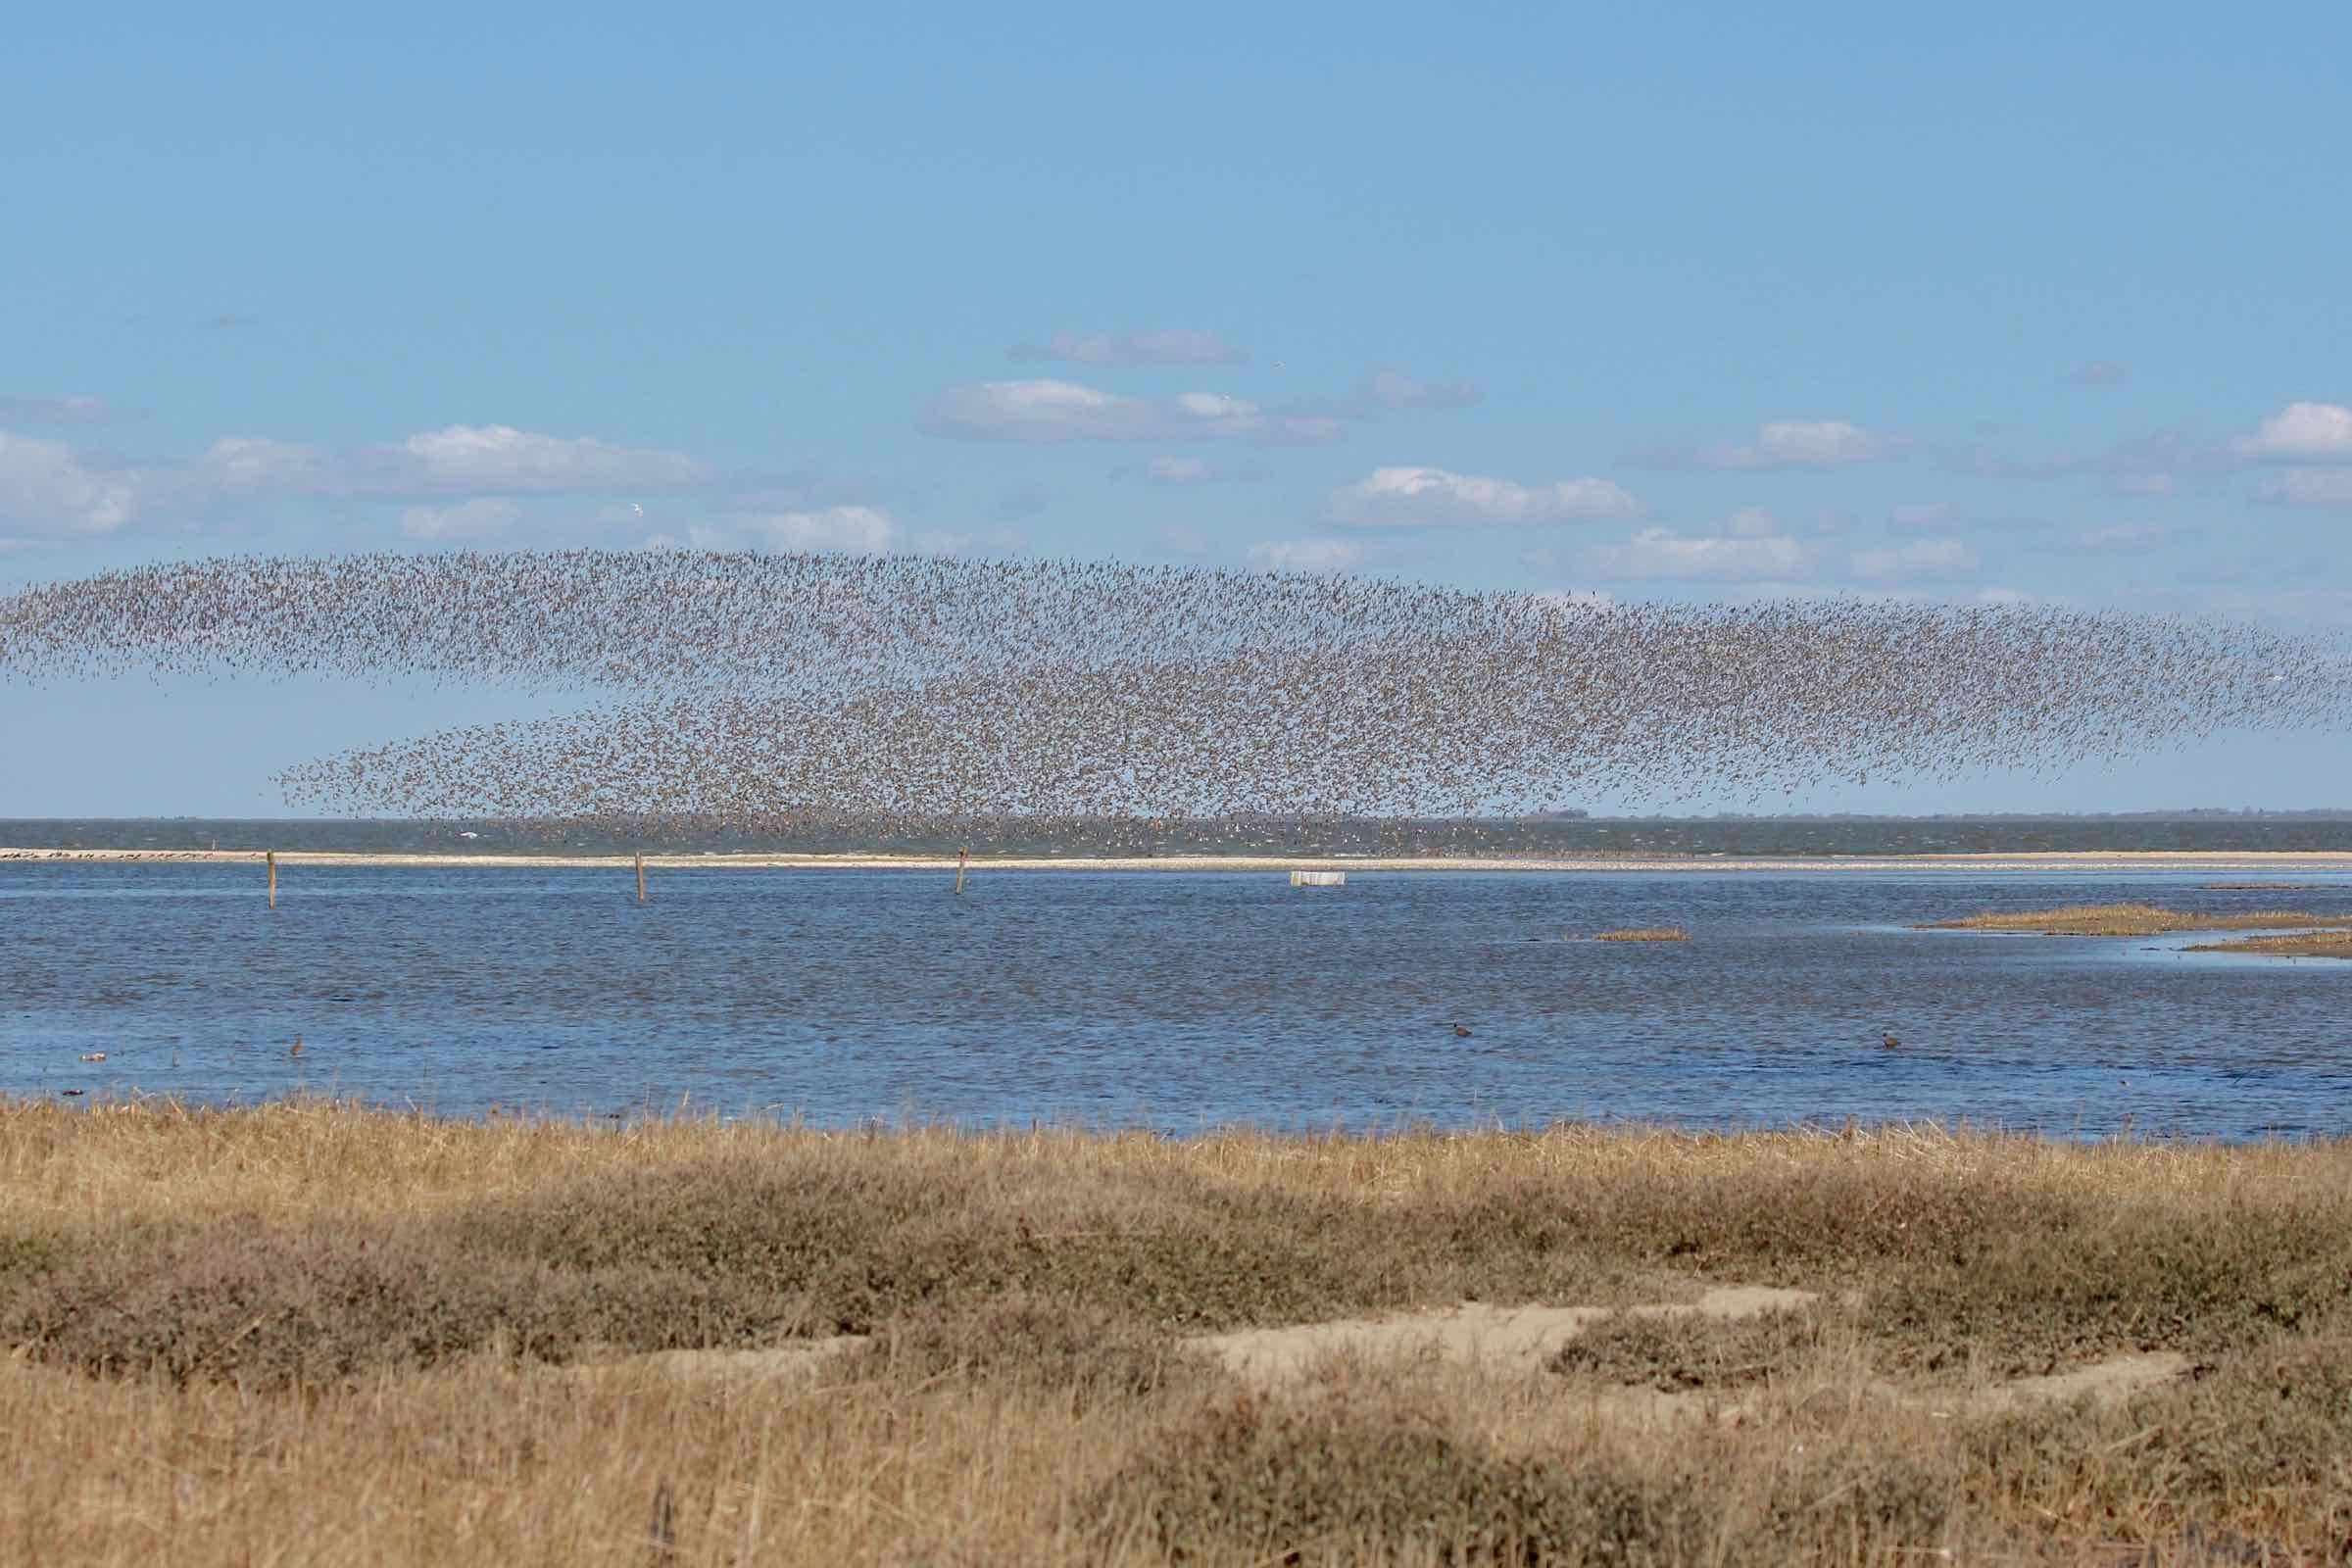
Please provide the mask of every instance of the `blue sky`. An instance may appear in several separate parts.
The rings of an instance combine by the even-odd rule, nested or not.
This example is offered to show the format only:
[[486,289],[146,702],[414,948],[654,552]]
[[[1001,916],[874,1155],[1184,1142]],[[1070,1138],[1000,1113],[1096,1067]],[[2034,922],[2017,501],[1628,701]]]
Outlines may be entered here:
[[[2179,5],[1670,7],[1469,0],[1455,5],[754,9],[401,8],[353,20],[317,7],[48,9],[13,21],[0,67],[0,152],[11,199],[0,253],[0,588],[171,555],[597,542],[994,552],[1361,569],[1465,584],[1690,599],[1834,592],[2047,598],[2340,630],[2352,623],[2352,211],[2345,157],[2352,7]],[[289,687],[1,690],[0,814],[274,809],[263,776],[318,751],[512,710],[509,698]],[[1900,809],[2351,804],[2352,747],[2309,738],[2226,746],[2124,769],[1825,791],[1807,806]]]

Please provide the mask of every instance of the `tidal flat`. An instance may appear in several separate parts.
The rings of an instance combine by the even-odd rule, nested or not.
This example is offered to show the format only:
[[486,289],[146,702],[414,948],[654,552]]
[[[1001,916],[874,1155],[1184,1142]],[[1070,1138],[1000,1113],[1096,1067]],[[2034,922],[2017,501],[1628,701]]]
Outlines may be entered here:
[[245,1109],[2,1101],[0,1130],[0,1542],[14,1560],[49,1563],[667,1563],[2202,1562],[2321,1560],[2352,1525],[2352,1142],[2062,1142],[1917,1128],[1711,1135],[1634,1127],[1340,1136],[836,1129],[709,1119],[452,1121],[314,1100]]

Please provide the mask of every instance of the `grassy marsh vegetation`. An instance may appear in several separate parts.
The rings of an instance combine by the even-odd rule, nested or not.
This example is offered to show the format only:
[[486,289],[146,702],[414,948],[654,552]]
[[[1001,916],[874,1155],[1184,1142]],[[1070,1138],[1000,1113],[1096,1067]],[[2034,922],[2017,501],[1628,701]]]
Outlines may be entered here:
[[2352,958],[2352,931],[2325,931],[2278,936],[2246,938],[2225,943],[2193,945],[2185,951],[2264,955],[2284,956],[2335,958]]
[[1996,911],[1924,924],[1917,929],[1999,931],[2086,936],[2138,936],[2196,931],[2239,931],[2340,927],[2352,927],[2352,915],[2275,910],[2223,913],[2200,913],[2172,910],[2146,905],[2119,904],[2098,906],[2073,906],[2037,911]]
[[[1912,1561],[2228,1562],[2330,1560],[2352,1532],[2352,1146],[2079,1146],[1909,1131],[1708,1137],[1587,1129],[1353,1138],[836,1133],[685,1120],[619,1127],[451,1123],[315,1102],[233,1112],[0,1102],[0,1555],[19,1562],[703,1564],[779,1562],[984,1564]],[[1817,1306],[1734,1320],[1611,1316],[1535,1366],[1335,1356],[1291,1386],[1249,1385],[1186,1343],[1199,1333],[1463,1301],[1619,1304],[1691,1298],[1707,1282],[1791,1284],[1821,1293]],[[2155,1349],[2181,1353],[2198,1371],[2120,1397],[1997,1409],[1974,1396],[2013,1379]],[[637,1352],[785,1347],[846,1333],[860,1339],[787,1375]],[[1673,1408],[1624,1404],[1625,1390],[1673,1390]]]
[[1596,933],[1592,940],[1609,942],[1687,942],[1691,939],[1688,930],[1680,927],[1650,927],[1608,930]]

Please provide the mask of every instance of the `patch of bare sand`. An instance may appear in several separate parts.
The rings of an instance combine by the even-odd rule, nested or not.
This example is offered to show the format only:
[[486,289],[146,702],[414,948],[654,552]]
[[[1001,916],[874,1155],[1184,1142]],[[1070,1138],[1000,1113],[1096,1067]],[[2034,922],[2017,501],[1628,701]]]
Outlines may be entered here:
[[1971,1412],[2002,1411],[2040,1401],[2066,1402],[2086,1394],[2099,1402],[2109,1402],[2186,1375],[2192,1366],[2188,1357],[2169,1351],[2119,1355],[2063,1372],[1991,1384],[1969,1392],[1961,1402]]
[[1817,1418],[1838,1410],[1850,1415],[1872,1407],[1901,1407],[1941,1419],[2002,1414],[2041,1404],[2065,1404],[2084,1396],[2099,1404],[2112,1403],[2185,1376],[2192,1365],[2187,1357],[2168,1352],[2123,1354],[2054,1374],[1941,1388],[1925,1388],[1877,1379],[1826,1383],[1811,1391],[1664,1391],[1641,1387],[1588,1385],[1580,1391],[1593,1413],[1612,1427],[1649,1428],[1696,1419],[1741,1425],[1768,1425],[1800,1412]]
[[[1197,1338],[1189,1344],[1217,1355],[1243,1377],[1268,1383],[1295,1376],[1330,1353],[1535,1360],[1616,1310],[1599,1306],[1496,1306],[1472,1301],[1447,1309],[1233,1332]],[[1642,1315],[1736,1318],[1813,1303],[1814,1293],[1766,1287],[1718,1287],[1707,1290],[1696,1302],[1635,1306],[1626,1310]]]
[[[1533,1373],[1550,1352],[1618,1310],[1594,1306],[1497,1306],[1466,1302],[1449,1309],[1240,1331],[1197,1338],[1188,1343],[1217,1355],[1238,1374],[1264,1387],[1299,1381],[1337,1360],[1437,1361]],[[1752,1421],[1828,1401],[1847,1405],[1903,1405],[1938,1415],[1981,1415],[2087,1396],[2100,1403],[2116,1400],[2185,1375],[2191,1363],[2179,1353],[2128,1353],[2047,1375],[1963,1386],[1925,1387],[1867,1377],[1832,1381],[1806,1395],[1790,1389],[1670,1391],[1594,1382],[1575,1387],[1596,1415],[1614,1425],[1643,1426],[1691,1419]],[[1632,1315],[1735,1319],[1816,1303],[1815,1293],[1766,1287],[1717,1287],[1706,1290],[1695,1302],[1645,1304],[1623,1309]]]
[[[1505,1374],[1535,1375],[1551,1350],[1621,1309],[1596,1306],[1497,1306],[1471,1301],[1452,1308],[1236,1331],[1193,1338],[1187,1345],[1211,1352],[1244,1379],[1268,1387],[1300,1382],[1336,1362],[1432,1362]],[[1962,1386],[1920,1386],[1868,1377],[1831,1380],[1816,1388],[1671,1391],[1594,1382],[1566,1385],[1563,1396],[1583,1399],[1594,1415],[1613,1426],[1649,1427],[1695,1419],[1749,1424],[1831,1407],[1902,1406],[1942,1418],[1993,1414],[2082,1397],[2109,1403],[2185,1376],[2192,1363],[2180,1353],[2127,1353],[2050,1374]],[[633,1378],[745,1384],[812,1382],[842,1355],[867,1343],[864,1336],[844,1335],[757,1349],[660,1351],[574,1363],[563,1375],[602,1380]],[[1768,1287],[1713,1287],[1693,1302],[1644,1304],[1622,1309],[1636,1315],[1731,1320],[1816,1303],[1815,1293]]]

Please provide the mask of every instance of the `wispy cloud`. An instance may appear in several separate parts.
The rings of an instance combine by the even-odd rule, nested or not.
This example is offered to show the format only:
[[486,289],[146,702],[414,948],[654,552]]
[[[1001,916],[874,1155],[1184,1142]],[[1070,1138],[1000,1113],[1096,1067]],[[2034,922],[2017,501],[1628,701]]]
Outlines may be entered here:
[[1474,407],[1484,396],[1478,385],[1463,379],[1426,383],[1393,368],[1376,368],[1366,371],[1346,394],[1336,398],[1307,398],[1284,406],[1284,412],[1328,416],[1351,421],[1378,418],[1392,414],[1453,411]]
[[1182,487],[1219,483],[1251,481],[1266,478],[1268,471],[1262,465],[1251,463],[1237,465],[1218,464],[1195,457],[1160,455],[1138,466],[1116,470],[1115,476],[1135,475],[1157,486]]
[[1741,537],[1730,535],[1687,536],[1657,527],[1640,530],[1623,544],[1595,546],[1586,554],[1587,569],[1596,576],[1621,579],[1708,580],[1733,582],[1798,581],[1813,575],[1815,563],[1813,547],[1788,536]]
[[1431,466],[1381,466],[1362,479],[1333,491],[1327,508],[1331,521],[1357,527],[1462,526],[1549,523],[1638,516],[1642,509],[1635,497],[1611,481],[1588,477],[1530,486],[1501,478],[1461,474]]
[[140,416],[136,411],[123,410],[98,397],[77,395],[62,397],[31,397],[0,396],[0,423],[57,425],[97,425],[117,422]]
[[2257,491],[2261,499],[2281,505],[2329,509],[2352,508],[2352,468],[2290,467],[2264,482]]
[[1196,392],[1161,400],[1129,397],[1060,380],[1036,379],[983,383],[950,388],[933,401],[922,416],[921,425],[931,433],[961,438],[1030,443],[1084,441],[1136,442],[1236,441],[1272,444],[1321,444],[1339,439],[1344,427],[1334,418],[1270,412],[1251,402],[1217,393]]
[[501,537],[520,519],[521,508],[513,500],[502,497],[480,497],[443,507],[413,507],[404,510],[399,520],[402,533],[412,539],[434,542],[477,542]]
[[394,486],[421,485],[429,489],[514,493],[610,490],[664,490],[696,487],[712,481],[713,471],[701,461],[677,453],[612,445],[593,439],[550,436],[502,425],[452,426],[412,436],[384,456],[391,460],[384,469],[369,476],[373,483]]
[[1009,358],[1024,361],[1052,361],[1099,367],[1227,365],[1245,362],[1247,355],[1212,332],[1179,328],[1166,328],[1122,334],[1087,334],[1058,330],[1043,343],[1016,344],[1007,351]]
[[2006,481],[2034,481],[2080,477],[2099,478],[2112,493],[2143,497],[2173,494],[2182,475],[2216,475],[2239,466],[2242,461],[2201,434],[2194,425],[2184,423],[2122,440],[2100,449],[2016,457],[1983,444],[1946,447],[1938,455],[1943,467],[1971,477]]
[[1360,545],[1351,541],[1324,538],[1262,541],[1250,547],[1247,557],[1251,564],[1267,570],[1316,572],[1336,572],[1351,568],[1361,562],[1363,553]]
[[1912,581],[1960,575],[1978,568],[1982,562],[1978,552],[1963,541],[1947,538],[1918,539],[1898,546],[1856,550],[1848,557],[1849,573],[1859,580],[1879,583]]
[[1850,466],[1883,460],[1900,454],[1909,444],[1901,438],[1874,432],[1844,421],[1781,420],[1763,423],[1749,441],[1646,448],[1628,454],[1625,461],[1636,466],[1665,468],[1699,468],[1717,470],[1825,469]]
[[1010,530],[964,532],[908,528],[886,509],[858,504],[731,515],[720,522],[689,527],[681,537],[662,532],[645,540],[645,548],[690,548],[704,550],[760,549],[765,551],[866,554],[903,553],[943,556],[1015,553],[1027,547],[1024,537]]
[[387,444],[338,450],[254,437],[223,438],[184,465],[114,464],[61,442],[0,433],[0,514],[47,534],[104,534],[147,518],[198,516],[221,503],[299,497],[421,498],[450,495],[468,497],[615,491],[674,491],[713,484],[716,475],[705,463],[679,454],[527,432],[508,426],[450,426]]
[[1904,529],[1914,529],[1943,526],[1956,516],[1957,509],[1947,502],[1898,505],[1888,513],[1888,521],[1892,526]]
[[2146,524],[2119,523],[2079,530],[2065,540],[2066,547],[2079,553],[2108,555],[2136,555],[2152,553],[2173,541],[2173,531],[2164,527]]
[[2103,387],[2119,385],[2129,380],[2132,372],[2129,366],[2112,360],[2093,360],[2076,367],[2065,378],[2070,382],[2079,386]]

